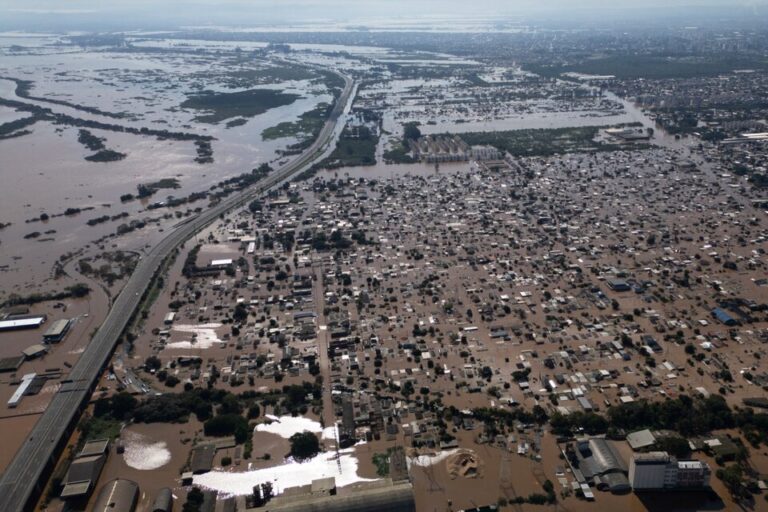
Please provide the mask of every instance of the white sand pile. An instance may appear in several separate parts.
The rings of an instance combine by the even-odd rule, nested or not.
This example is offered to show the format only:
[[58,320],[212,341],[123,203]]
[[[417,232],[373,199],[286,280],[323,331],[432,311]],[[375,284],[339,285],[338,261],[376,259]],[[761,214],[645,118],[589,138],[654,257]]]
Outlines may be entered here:
[[194,477],[194,484],[229,496],[252,494],[254,486],[268,482],[272,482],[275,492],[280,493],[289,487],[311,484],[313,480],[330,477],[335,477],[336,485],[340,487],[370,480],[357,476],[358,460],[353,454],[354,448],[341,450],[338,461],[335,452],[328,452],[320,454],[307,462],[299,463],[291,459],[287,460],[284,465],[240,473],[220,471],[214,471]]
[[425,467],[437,464],[448,458],[459,451],[459,449],[454,449],[452,450],[444,451],[431,455],[421,455],[414,457],[407,457],[407,464],[409,468],[413,465]]
[[278,435],[286,439],[288,439],[295,434],[307,431],[314,433],[324,432],[319,422],[307,418],[301,417],[284,416],[278,417],[271,415],[266,415],[267,419],[271,420],[271,424],[263,423],[256,426],[255,432],[266,432]]
[[122,438],[124,442],[125,450],[123,456],[126,463],[129,467],[140,470],[152,470],[157,469],[167,464],[171,461],[171,454],[165,442],[154,442],[146,436],[133,432],[123,431]]
[[187,341],[172,342],[167,344],[165,348],[176,349],[207,349],[224,342],[220,339],[216,333],[216,329],[220,328],[223,325],[219,323],[208,323],[210,324],[190,325],[177,325],[173,326],[172,331],[188,333],[193,334],[193,338]]

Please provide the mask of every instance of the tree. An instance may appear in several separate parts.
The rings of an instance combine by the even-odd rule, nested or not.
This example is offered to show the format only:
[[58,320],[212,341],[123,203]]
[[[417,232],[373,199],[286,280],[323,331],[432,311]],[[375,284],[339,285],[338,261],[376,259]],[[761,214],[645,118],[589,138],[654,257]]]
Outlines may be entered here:
[[311,458],[318,454],[320,450],[319,441],[315,434],[307,431],[299,433],[297,433],[290,437],[290,442],[291,446],[290,455],[297,460],[306,460]]
[[421,133],[416,123],[407,123],[404,127],[404,138],[406,141],[413,140],[417,140],[421,137]]
[[204,432],[206,436],[219,437],[234,435],[235,439],[238,444],[245,442],[248,436],[249,428],[247,420],[242,416],[235,414],[220,415],[210,419],[204,423]]
[[665,451],[679,459],[685,459],[689,457],[691,453],[691,450],[687,440],[681,437],[672,436],[670,437],[664,437],[658,440],[656,448],[660,451]]
[[239,323],[242,323],[246,321],[248,317],[248,312],[245,304],[241,303],[235,307],[233,314],[233,320]]
[[200,512],[204,499],[204,495],[202,491],[197,487],[193,487],[189,492],[185,504],[183,505],[182,512]]
[[412,395],[415,391],[413,384],[411,381],[406,381],[402,388],[401,392],[403,396],[407,398]]
[[87,296],[90,292],[90,288],[86,284],[80,283],[67,287],[66,290],[70,293],[72,297],[81,298]]
[[146,370],[151,371],[153,370],[156,371],[160,369],[162,365],[161,361],[158,357],[153,355],[148,357],[145,361],[145,366]]
[[745,485],[743,470],[739,464],[735,464],[725,468],[721,468],[716,471],[716,475],[723,483],[730,493],[733,498],[738,501],[749,496],[749,493]]
[[242,413],[242,407],[239,400],[237,396],[231,393],[226,393],[221,400],[221,404],[218,411],[221,415],[228,414],[238,414],[238,415]]

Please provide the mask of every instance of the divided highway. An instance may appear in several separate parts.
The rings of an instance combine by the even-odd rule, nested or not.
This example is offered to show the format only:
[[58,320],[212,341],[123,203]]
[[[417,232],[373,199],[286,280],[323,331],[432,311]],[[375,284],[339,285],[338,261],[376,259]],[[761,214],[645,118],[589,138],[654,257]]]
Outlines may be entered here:
[[31,431],[0,479],[0,512],[19,512],[33,509],[44,491],[48,478],[65,446],[72,431],[113,353],[118,340],[133,313],[139,305],[149,284],[166,258],[177,248],[196,233],[216,220],[219,216],[256,198],[308,167],[330,151],[340,132],[338,121],[351,106],[356,86],[351,77],[334,72],[344,79],[345,86],[330,116],[313,145],[296,158],[273,172],[265,178],[247,189],[239,192],[178,226],[142,259],[114,303],[106,319],[81,356]]

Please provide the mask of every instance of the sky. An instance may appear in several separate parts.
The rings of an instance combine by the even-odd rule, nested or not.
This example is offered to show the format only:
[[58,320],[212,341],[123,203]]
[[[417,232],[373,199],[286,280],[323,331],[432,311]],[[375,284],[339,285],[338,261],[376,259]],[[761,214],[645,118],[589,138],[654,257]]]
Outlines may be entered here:
[[588,19],[591,15],[597,20],[609,13],[626,15],[629,19],[637,13],[645,17],[670,13],[700,15],[704,12],[765,12],[768,0],[471,0],[188,0],[0,0],[0,25],[7,27],[13,25],[30,29],[55,24],[77,23],[98,25],[143,24],[172,26],[217,24],[238,25],[277,23],[298,23],[307,20],[329,20],[352,23],[361,20],[388,18],[410,19],[434,16],[563,17],[578,16]]

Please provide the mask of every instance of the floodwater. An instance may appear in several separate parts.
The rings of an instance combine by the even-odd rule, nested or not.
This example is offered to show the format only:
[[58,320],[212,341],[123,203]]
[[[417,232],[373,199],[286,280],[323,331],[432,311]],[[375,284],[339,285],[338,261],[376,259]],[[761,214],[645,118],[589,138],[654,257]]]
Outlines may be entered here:
[[[201,112],[178,109],[187,94],[206,89],[233,92],[244,89],[225,85],[230,69],[251,69],[249,65],[218,61],[220,57],[178,53],[156,54],[75,51],[66,46],[46,46],[57,40],[24,38],[23,43],[29,52],[5,54],[0,75],[34,81],[33,95],[92,107],[124,117],[117,118],[66,106],[16,97],[14,81],[0,79],[0,97],[40,106],[78,118],[136,128],[145,127],[213,136],[214,164],[195,164],[196,151],[191,141],[161,141],[154,137],[91,129],[92,134],[105,139],[105,147],[127,154],[124,160],[106,163],[87,162],[83,159],[91,153],[77,141],[78,128],[39,123],[29,128],[32,134],[0,141],[0,167],[5,185],[0,191],[0,222],[12,225],[0,231],[0,267],[5,283],[0,295],[10,287],[45,282],[55,260],[64,253],[75,252],[87,244],[114,232],[119,224],[145,218],[160,219],[167,210],[145,211],[147,204],[172,196],[181,197],[204,190],[223,179],[247,172],[265,162],[274,164],[281,159],[278,151],[297,141],[293,137],[264,141],[262,130],[280,123],[298,120],[300,115],[332,99],[325,86],[301,80],[256,87],[273,87],[300,95],[299,100],[247,120],[238,127],[196,123],[192,119]],[[178,178],[180,189],[159,191],[150,201],[119,202],[120,195],[136,192],[136,185],[166,178]],[[88,219],[126,212],[130,217],[89,227],[85,224]],[[0,111],[0,124],[27,116],[4,107]],[[94,208],[79,215],[54,217],[68,208]],[[144,242],[153,242],[152,236],[138,239],[139,245],[122,245],[132,237],[119,241],[121,248],[140,249]],[[26,223],[44,213],[53,217],[46,223]],[[0,46],[20,43],[14,38],[0,38]],[[42,233],[35,238],[23,238],[34,232]],[[206,200],[189,207],[205,207]]]

